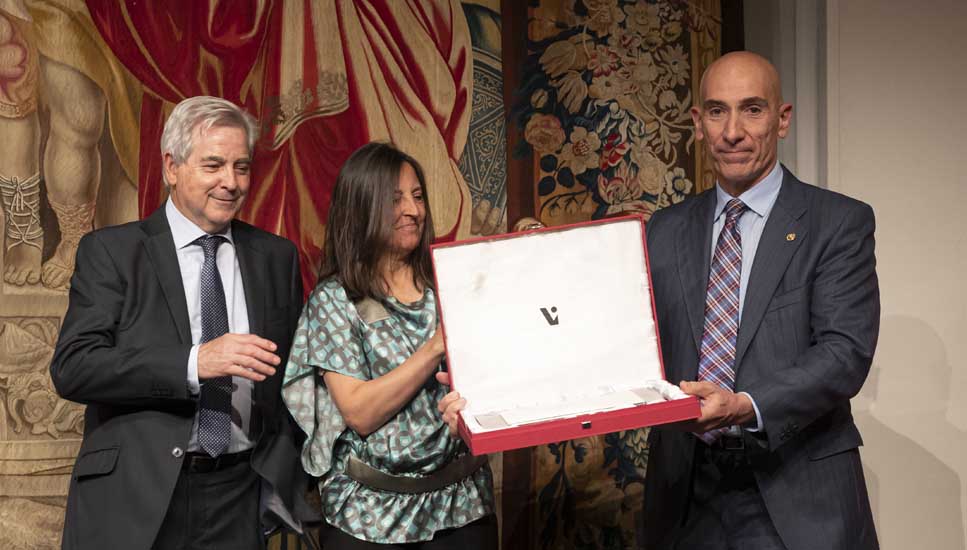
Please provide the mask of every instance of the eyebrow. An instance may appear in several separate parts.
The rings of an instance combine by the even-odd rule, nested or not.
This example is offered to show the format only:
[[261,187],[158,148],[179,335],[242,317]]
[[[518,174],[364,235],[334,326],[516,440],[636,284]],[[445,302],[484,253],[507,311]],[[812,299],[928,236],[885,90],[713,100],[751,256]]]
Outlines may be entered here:
[[[204,163],[211,162],[219,164],[226,164],[227,160],[223,157],[216,155],[210,155],[201,159],[200,162]],[[247,157],[236,160],[234,163],[235,165],[240,164],[251,164],[251,159]]]
[[740,106],[761,105],[769,105],[768,100],[762,97],[756,96],[744,99],[740,102]]
[[[739,107],[746,107],[752,105],[769,105],[768,99],[758,96],[751,97],[742,99],[739,103]],[[727,104],[720,100],[710,99],[703,102],[703,109],[709,109],[715,107],[728,108]]]

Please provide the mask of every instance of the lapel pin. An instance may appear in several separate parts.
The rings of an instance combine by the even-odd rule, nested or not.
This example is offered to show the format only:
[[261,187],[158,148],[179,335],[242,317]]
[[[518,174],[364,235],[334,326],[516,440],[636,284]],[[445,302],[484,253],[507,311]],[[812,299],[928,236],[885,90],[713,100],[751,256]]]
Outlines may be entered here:
[[796,238],[796,233],[788,233],[786,236],[786,240],[792,242],[790,241],[794,241]]

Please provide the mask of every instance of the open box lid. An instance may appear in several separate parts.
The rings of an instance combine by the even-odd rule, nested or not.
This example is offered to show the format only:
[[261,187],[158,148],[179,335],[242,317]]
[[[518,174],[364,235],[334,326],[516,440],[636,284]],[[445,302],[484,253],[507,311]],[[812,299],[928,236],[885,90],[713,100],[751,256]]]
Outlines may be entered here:
[[434,246],[432,252],[452,385],[469,403],[463,414],[471,431],[482,431],[641,404],[668,390],[665,383],[646,256],[643,219],[632,216]]

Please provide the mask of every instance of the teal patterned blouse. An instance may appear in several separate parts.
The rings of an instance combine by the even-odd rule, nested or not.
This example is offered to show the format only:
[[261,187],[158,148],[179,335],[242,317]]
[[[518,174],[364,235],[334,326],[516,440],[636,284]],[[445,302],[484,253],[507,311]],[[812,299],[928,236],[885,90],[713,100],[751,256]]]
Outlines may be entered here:
[[349,454],[384,472],[402,476],[423,476],[433,473],[468,450],[462,441],[450,436],[436,405],[449,390],[430,377],[410,402],[382,427],[364,438],[346,426],[322,379],[325,370],[369,381],[390,372],[408,358],[432,335],[436,325],[435,294],[428,288],[419,302],[404,305],[391,297],[381,302],[387,315],[366,324],[338,281],[331,277],[314,288],[301,315],[286,368],[282,396],[293,417],[308,436],[302,451],[302,465],[309,474],[321,478],[319,485],[323,515],[330,524],[359,539],[380,543],[404,543],[431,540],[436,531],[461,526],[493,513],[492,475],[486,465],[464,480],[433,492],[418,494],[391,493],[363,486],[344,474]]

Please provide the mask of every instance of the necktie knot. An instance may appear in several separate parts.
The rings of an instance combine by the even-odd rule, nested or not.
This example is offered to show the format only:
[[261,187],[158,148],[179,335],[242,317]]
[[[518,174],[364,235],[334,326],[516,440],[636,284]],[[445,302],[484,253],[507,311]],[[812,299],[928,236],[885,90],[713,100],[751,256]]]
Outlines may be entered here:
[[748,208],[746,204],[739,199],[733,198],[727,203],[725,208],[726,220],[725,224],[733,224],[737,223],[738,219]]
[[217,252],[218,247],[227,239],[219,235],[205,235],[195,240],[195,244],[201,246],[204,252],[206,258],[214,258]]

